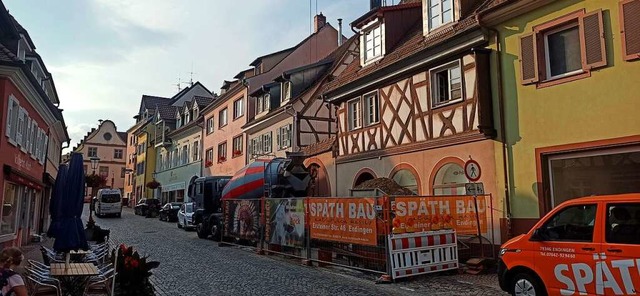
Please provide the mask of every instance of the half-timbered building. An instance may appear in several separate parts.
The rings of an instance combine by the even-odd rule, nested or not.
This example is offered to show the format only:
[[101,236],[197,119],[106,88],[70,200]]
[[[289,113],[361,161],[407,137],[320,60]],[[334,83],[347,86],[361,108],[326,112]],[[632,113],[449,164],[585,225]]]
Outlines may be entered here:
[[398,5],[376,7],[350,24],[358,32],[359,44],[358,58],[351,62],[347,69],[325,87],[324,98],[338,107],[338,124],[336,166],[337,195],[348,195],[349,189],[366,180],[379,177],[388,177],[419,195],[456,195],[465,194],[464,184],[468,182],[463,171],[463,165],[470,157],[480,163],[486,192],[496,192],[496,147],[491,96],[489,54],[485,48],[489,38],[476,19],[477,13],[487,1],[425,0],[421,1],[401,1]]

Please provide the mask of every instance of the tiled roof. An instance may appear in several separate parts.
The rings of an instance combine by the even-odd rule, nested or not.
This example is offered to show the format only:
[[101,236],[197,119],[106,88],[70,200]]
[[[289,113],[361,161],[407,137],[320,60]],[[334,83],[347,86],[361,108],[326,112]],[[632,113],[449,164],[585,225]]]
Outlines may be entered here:
[[164,120],[171,120],[175,119],[175,117],[177,110],[175,106],[167,105],[158,105],[157,108],[161,119]]
[[117,132],[118,136],[125,142],[127,142],[127,133],[125,132]]
[[197,104],[199,108],[202,108],[207,106],[214,101],[214,98],[205,97],[199,96],[194,96],[195,103]]
[[5,45],[0,44],[0,61],[12,62],[16,62],[19,61],[15,54],[14,54],[8,49],[4,46]]
[[333,147],[336,140],[335,136],[328,138],[321,141],[302,148],[301,149],[303,153],[304,153],[306,157],[314,156],[328,151],[331,151]]
[[145,109],[153,109],[158,105],[168,105],[170,102],[169,98],[155,96],[143,95],[142,98],[142,103]]
[[[383,58],[371,65],[364,67],[360,67],[360,58],[354,59],[351,63],[340,76],[325,85],[324,92],[330,92],[357,80],[364,79],[368,76],[409,57],[421,51],[439,44],[470,29],[480,27],[476,19],[477,10],[458,22],[433,34],[424,37],[422,22],[418,22],[410,29],[402,40],[398,42],[396,47],[386,52]],[[487,0],[483,5],[487,4],[487,2],[504,1],[506,0]]]

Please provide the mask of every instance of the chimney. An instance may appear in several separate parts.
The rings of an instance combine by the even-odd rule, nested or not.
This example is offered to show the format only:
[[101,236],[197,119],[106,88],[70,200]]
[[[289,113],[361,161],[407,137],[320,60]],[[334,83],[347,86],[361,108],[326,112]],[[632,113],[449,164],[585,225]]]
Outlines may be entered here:
[[370,0],[370,10],[376,9],[381,6],[382,6],[382,0]]
[[317,33],[326,23],[326,18],[321,12],[320,14],[315,16],[314,19],[314,33]]
[[341,46],[343,42],[342,25],[342,18],[339,18],[338,21],[338,46]]

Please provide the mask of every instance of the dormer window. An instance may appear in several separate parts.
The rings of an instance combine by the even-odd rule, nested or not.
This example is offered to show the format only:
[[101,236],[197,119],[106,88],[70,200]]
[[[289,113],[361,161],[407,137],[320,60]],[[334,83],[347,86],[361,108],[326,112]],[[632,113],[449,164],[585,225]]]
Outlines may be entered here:
[[199,114],[199,110],[197,106],[198,105],[195,105],[193,111],[193,118],[195,118],[193,119],[198,118]]
[[182,124],[182,118],[179,112],[176,117],[176,128],[179,128]]
[[286,81],[282,83],[282,92],[281,101],[284,102],[290,99],[291,97],[291,91],[292,85],[290,81]]
[[257,98],[257,103],[256,114],[259,114],[270,109],[270,94],[268,93],[265,94]]
[[22,38],[21,38],[18,43],[17,57],[22,61],[26,61],[25,60],[26,51],[28,47],[25,40]]
[[453,5],[454,0],[427,0],[428,9],[427,12],[428,29],[431,31],[445,24],[452,22],[454,17],[453,10]]
[[185,120],[184,124],[188,124],[190,121],[190,113],[187,111],[185,114]]
[[383,53],[382,36],[383,27],[381,23],[376,23],[369,25],[362,33],[362,39],[361,41],[363,45],[362,51],[364,55],[363,65],[373,62],[377,60],[382,57]]

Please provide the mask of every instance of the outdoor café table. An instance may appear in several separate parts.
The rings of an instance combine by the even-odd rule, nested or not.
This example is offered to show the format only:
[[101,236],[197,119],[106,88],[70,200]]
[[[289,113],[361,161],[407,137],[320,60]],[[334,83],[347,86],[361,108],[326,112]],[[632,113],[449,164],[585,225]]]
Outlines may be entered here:
[[72,263],[68,264],[68,268],[65,268],[65,263],[52,263],[50,266],[50,272],[51,276],[59,278],[62,290],[62,295],[82,296],[85,288],[88,282],[91,277],[99,274],[97,267],[91,263]]

